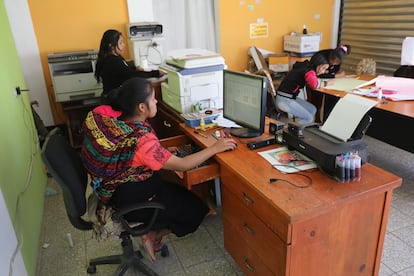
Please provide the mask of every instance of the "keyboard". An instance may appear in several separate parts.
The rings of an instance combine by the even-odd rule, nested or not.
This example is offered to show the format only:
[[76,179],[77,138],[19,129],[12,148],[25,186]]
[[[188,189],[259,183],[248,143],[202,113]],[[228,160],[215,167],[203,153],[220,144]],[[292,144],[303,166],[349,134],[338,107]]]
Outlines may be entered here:
[[[200,151],[201,149],[198,145],[194,144],[185,144],[187,145],[178,146],[177,149],[177,156],[182,158],[196,152]],[[197,166],[197,167],[201,167],[206,165],[208,164],[207,161],[204,161],[204,162]]]

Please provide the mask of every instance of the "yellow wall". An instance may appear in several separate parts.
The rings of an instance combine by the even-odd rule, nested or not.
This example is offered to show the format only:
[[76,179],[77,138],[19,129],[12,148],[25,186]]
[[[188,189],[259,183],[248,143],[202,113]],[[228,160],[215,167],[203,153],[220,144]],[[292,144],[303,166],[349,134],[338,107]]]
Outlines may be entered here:
[[[303,24],[307,24],[309,32],[323,32],[321,47],[326,49],[330,45],[332,26],[332,14],[334,0],[318,0],[312,1],[304,0],[277,1],[273,0],[219,0],[220,32],[221,53],[224,57],[229,68],[235,70],[245,70],[247,62],[247,50],[252,45],[280,53],[283,49],[283,35],[295,31],[301,31]],[[64,123],[64,117],[60,104],[55,104],[50,75],[47,62],[47,54],[54,52],[93,49],[98,49],[101,36],[106,29],[112,28],[117,29],[125,34],[125,26],[128,21],[127,0],[76,0],[66,1],[44,0],[28,0],[38,44],[53,115],[56,124]],[[256,22],[258,18],[263,18],[264,22],[269,22],[269,38],[249,39],[249,24]],[[320,14],[320,19],[314,19],[314,14]]]
[[[48,53],[94,49],[98,51],[101,37],[105,30],[110,29],[116,29],[125,34],[126,25],[128,22],[128,17],[127,4],[126,0],[77,0],[67,1],[45,0],[40,1],[36,0],[28,0],[30,10],[41,57],[42,66],[44,71],[46,84],[54,118],[56,124],[62,124],[66,120],[60,104],[55,102],[51,79],[48,66],[47,57]],[[128,53],[128,47],[125,52]]]
[[[247,62],[247,51],[250,46],[254,46],[279,53],[283,52],[283,35],[293,32],[301,32],[304,24],[308,27],[308,32],[322,32],[322,39],[321,48],[329,48],[331,39],[333,10],[334,0],[318,0],[314,1],[302,0],[279,1],[271,0],[222,0],[219,7],[220,19],[220,34],[221,52],[230,68],[234,70],[245,70]],[[249,24],[256,23],[258,18],[262,18],[263,22],[267,22],[269,27],[269,34],[268,38],[264,38],[250,39]],[[315,14],[320,14],[320,19],[313,18]]]

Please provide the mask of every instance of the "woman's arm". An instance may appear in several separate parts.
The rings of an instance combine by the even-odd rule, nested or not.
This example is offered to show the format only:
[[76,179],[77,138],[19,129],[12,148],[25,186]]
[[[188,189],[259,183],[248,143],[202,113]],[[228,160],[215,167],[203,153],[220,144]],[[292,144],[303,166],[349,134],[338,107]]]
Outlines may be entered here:
[[318,79],[315,71],[314,70],[310,70],[305,73],[305,80],[307,84],[311,89],[315,89],[320,87],[321,86],[321,82]]
[[182,158],[172,155],[163,166],[162,169],[181,171],[185,171],[193,168],[212,157],[216,154],[228,150],[232,150],[237,147],[237,143],[233,139],[229,138],[225,138],[219,140],[214,144],[200,151],[184,157]]

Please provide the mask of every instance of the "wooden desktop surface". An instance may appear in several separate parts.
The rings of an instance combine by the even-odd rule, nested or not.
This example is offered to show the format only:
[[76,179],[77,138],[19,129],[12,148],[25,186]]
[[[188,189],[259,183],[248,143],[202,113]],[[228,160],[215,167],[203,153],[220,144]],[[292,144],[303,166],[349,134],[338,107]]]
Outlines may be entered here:
[[[306,171],[302,173],[311,177],[313,182],[312,186],[308,188],[299,189],[283,182],[270,184],[268,180],[272,178],[288,179],[292,181],[304,184],[306,181],[303,177],[292,174],[284,174],[273,168],[258,152],[268,150],[283,145],[272,145],[256,150],[251,150],[247,147],[246,142],[253,139],[241,139],[233,137],[238,143],[238,147],[234,150],[218,154],[214,157],[219,163],[230,168],[236,173],[251,183],[265,194],[282,208],[290,219],[294,220],[303,215],[307,215],[311,212],[315,211],[327,204],[331,204],[341,199],[347,198],[351,196],[357,196],[360,192],[375,189],[387,189],[394,188],[401,184],[401,179],[395,175],[373,165],[368,163],[362,166],[362,177],[361,181],[342,184],[317,169],[312,171]],[[179,124],[184,133],[203,148],[213,144],[216,140],[211,136],[214,130],[204,131],[208,139],[194,133],[194,129],[189,127],[184,124]],[[302,201],[306,197],[306,202]]]
[[[257,153],[281,145],[272,145],[256,150],[250,150],[245,143],[250,140],[234,138],[239,144],[235,150],[217,154],[214,158],[219,163],[223,197],[224,239],[225,247],[247,275],[357,275],[374,275],[378,274],[388,215],[393,189],[401,185],[401,178],[371,164],[367,163],[362,166],[362,177],[360,181],[342,184],[317,169],[296,174],[282,174]],[[215,130],[202,132],[207,138],[195,133],[193,129],[181,123],[180,127],[186,135],[202,147],[206,147],[214,143],[215,139],[211,135]],[[309,185],[308,177],[312,180],[311,186],[304,188],[295,187],[288,182],[303,186]],[[269,178],[276,178],[281,180],[269,184]]]
[[[401,115],[409,117],[414,118],[414,101],[392,101],[388,99],[378,100],[378,102],[375,106],[376,108],[384,110]],[[340,98],[345,96],[348,93],[344,91],[335,90],[322,88],[318,88],[317,91]],[[370,80],[376,76],[363,75],[357,76],[362,80]],[[366,97],[373,100],[377,100],[377,98],[372,98]]]

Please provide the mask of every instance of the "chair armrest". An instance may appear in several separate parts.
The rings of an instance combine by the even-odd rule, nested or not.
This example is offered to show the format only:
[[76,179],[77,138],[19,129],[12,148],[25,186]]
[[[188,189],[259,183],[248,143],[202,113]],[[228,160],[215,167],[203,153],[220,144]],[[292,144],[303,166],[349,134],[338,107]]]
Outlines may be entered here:
[[[112,215],[113,220],[119,221],[127,232],[129,232],[133,236],[140,236],[150,231],[153,227],[159,211],[166,209],[163,205],[157,202],[143,202],[141,203],[134,204],[125,208],[115,211]],[[143,210],[144,209],[153,209],[154,211],[149,222],[143,222],[136,226],[132,227],[124,217],[131,212],[139,210]]]

